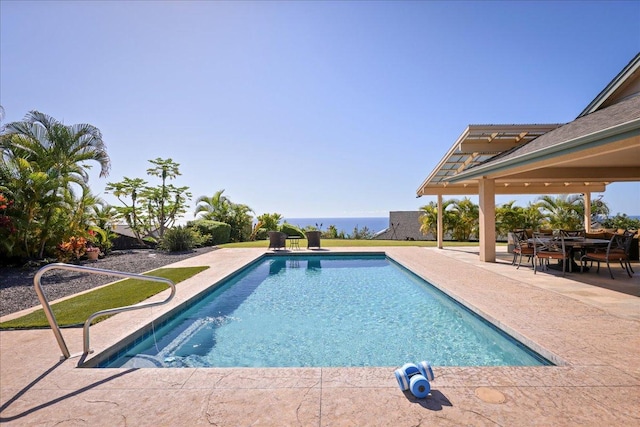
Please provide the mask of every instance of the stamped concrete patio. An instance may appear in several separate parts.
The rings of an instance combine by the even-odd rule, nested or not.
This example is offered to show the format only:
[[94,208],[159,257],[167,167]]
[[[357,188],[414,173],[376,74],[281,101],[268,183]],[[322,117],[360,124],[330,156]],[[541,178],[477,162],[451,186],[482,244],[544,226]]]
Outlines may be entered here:
[[[635,277],[629,278],[619,266],[614,267],[615,280],[610,280],[607,271],[569,274],[564,278],[554,273],[533,273],[529,267],[511,267],[508,254],[501,252],[497,263],[479,263],[477,248],[451,248],[389,247],[332,250],[336,252],[353,251],[382,251],[558,364],[550,367],[434,367],[435,378],[429,398],[418,400],[398,390],[392,367],[360,368],[290,368],[98,369],[76,368],[78,357],[59,362],[60,352],[51,330],[0,331],[0,422],[7,425],[176,426],[214,425],[219,426],[401,426],[427,425],[520,426],[565,426],[640,425],[640,264],[634,263]],[[178,285],[178,294],[170,306],[177,305],[264,253],[261,249],[220,249],[173,265],[211,265],[209,269]],[[164,306],[135,312],[122,313],[91,327],[91,347],[100,353],[171,308]],[[82,330],[66,329],[62,332],[73,354],[82,350]]]

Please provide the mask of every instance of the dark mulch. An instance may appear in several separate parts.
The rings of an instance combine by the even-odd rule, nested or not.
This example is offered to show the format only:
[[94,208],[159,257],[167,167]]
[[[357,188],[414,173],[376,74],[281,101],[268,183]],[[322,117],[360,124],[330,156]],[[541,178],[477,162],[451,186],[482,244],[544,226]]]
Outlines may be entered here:
[[[131,273],[141,273],[159,268],[172,263],[208,252],[215,249],[215,247],[205,247],[182,253],[169,253],[153,250],[139,249],[123,251],[114,251],[107,256],[96,261],[81,261],[81,265]],[[18,268],[0,267],[0,316],[36,306],[40,304],[35,291],[33,278],[40,267]],[[118,277],[81,273],[59,270],[52,270],[45,273],[42,278],[42,283],[45,294],[50,301],[100,286],[118,279]]]

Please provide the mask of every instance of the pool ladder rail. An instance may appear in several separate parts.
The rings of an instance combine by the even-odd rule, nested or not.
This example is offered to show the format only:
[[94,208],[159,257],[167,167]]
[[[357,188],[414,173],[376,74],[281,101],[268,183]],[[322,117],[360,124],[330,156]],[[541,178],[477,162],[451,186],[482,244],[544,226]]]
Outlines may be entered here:
[[[117,314],[117,313],[162,305],[171,301],[175,295],[176,291],[175,284],[170,280],[165,278],[154,276],[147,276],[139,274],[131,273],[60,263],[52,263],[41,268],[34,276],[34,287],[55,337],[62,352],[61,360],[70,358],[80,356],[78,366],[82,364],[86,358],[92,351],[90,348],[89,327],[94,319],[101,316]],[[83,327],[83,353],[71,355],[65,342],[54,314],[46,297],[43,291],[41,280],[44,273],[52,269],[56,269],[127,278],[133,278],[148,281],[163,282],[170,286],[171,292],[167,298],[161,301],[143,303],[103,310],[94,313],[87,318]]]

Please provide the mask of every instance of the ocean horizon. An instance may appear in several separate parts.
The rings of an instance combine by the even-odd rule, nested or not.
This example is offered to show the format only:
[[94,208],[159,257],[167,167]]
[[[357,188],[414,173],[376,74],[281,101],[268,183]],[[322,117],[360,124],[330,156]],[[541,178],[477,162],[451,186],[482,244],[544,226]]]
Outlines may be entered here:
[[332,224],[339,232],[343,231],[348,234],[352,233],[356,226],[359,230],[365,227],[374,234],[389,227],[389,217],[323,217],[321,218],[284,218],[283,222],[286,222],[302,228],[309,226],[313,226],[322,231],[326,231]]

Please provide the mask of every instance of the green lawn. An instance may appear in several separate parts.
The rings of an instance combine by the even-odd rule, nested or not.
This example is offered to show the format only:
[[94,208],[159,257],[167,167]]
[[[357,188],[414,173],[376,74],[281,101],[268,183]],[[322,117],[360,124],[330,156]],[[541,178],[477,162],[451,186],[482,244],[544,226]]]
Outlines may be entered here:
[[[82,325],[90,315],[101,310],[131,305],[142,301],[168,288],[165,283],[147,281],[136,279],[126,279],[81,295],[62,301],[51,306],[59,326],[69,326]],[[42,308],[29,314],[16,319],[0,323],[0,329],[18,329],[50,327]],[[162,277],[170,280],[177,284],[210,267],[203,266],[201,267],[167,268],[158,269],[144,275]],[[93,322],[101,321],[107,317],[101,317]]]

